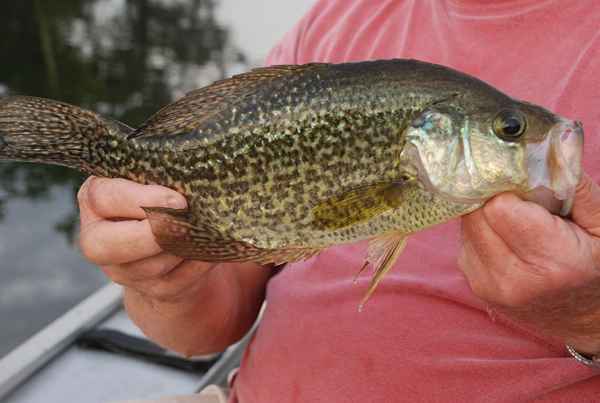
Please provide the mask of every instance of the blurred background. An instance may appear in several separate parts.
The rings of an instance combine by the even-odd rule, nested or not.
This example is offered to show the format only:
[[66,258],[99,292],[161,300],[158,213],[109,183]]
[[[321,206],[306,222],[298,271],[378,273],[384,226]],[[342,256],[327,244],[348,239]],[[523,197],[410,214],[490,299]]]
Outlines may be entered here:
[[[0,96],[23,94],[52,98],[85,107],[135,127],[161,107],[191,90],[262,64],[269,50],[312,4],[314,0],[65,0],[22,0],[3,3],[0,15]],[[76,246],[78,214],[75,196],[84,176],[66,168],[17,163],[0,163],[0,358],[5,354],[108,281],[99,269],[83,260]]]

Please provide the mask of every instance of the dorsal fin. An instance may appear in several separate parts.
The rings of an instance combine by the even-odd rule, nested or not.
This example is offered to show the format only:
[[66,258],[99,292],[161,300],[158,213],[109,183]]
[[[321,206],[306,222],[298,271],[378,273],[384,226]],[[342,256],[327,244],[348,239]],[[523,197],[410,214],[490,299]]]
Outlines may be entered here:
[[103,119],[110,128],[112,128],[115,134],[119,134],[125,137],[127,137],[132,133],[134,132],[134,129],[122,122],[112,119],[106,118],[104,117]]
[[245,96],[253,94],[262,86],[284,77],[317,68],[325,64],[313,63],[302,65],[280,65],[253,69],[249,72],[237,75],[230,78],[218,81],[206,87],[192,91],[179,100],[164,107],[152,116],[128,137],[132,138],[159,135],[175,135],[193,132],[205,120],[243,100]]

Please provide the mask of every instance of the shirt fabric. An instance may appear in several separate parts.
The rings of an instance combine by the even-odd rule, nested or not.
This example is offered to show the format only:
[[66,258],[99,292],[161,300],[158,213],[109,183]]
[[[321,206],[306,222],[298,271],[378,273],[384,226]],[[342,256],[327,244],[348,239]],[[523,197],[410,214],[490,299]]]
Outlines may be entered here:
[[[353,285],[353,277],[362,265],[366,250],[365,242],[330,248],[306,261],[289,265],[268,282],[264,317],[243,358],[241,367],[233,385],[231,401],[244,403],[295,402],[517,402],[521,401],[582,402],[600,401],[600,372],[585,367],[568,356],[561,342],[549,340],[502,317],[490,316],[484,303],[473,295],[457,265],[459,246],[459,219],[411,236],[405,250],[361,313],[356,308],[368,285],[371,273],[363,273]],[[483,79],[509,95],[541,105],[571,119],[582,121],[586,130],[584,168],[597,183],[600,179],[600,6],[596,0],[415,0],[363,1],[333,0],[319,1],[270,53],[268,64],[299,64],[316,61],[337,63],[373,59],[414,58],[450,66]]]

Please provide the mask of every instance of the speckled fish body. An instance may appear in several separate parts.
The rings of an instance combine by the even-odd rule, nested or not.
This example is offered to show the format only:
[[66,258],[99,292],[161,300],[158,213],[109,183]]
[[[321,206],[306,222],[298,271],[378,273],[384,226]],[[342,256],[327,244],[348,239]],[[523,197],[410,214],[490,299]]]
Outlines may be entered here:
[[[320,247],[367,238],[393,230],[410,233],[459,213],[469,207],[439,198],[423,189],[416,181],[409,184],[400,159],[405,141],[404,128],[417,112],[446,94],[432,86],[429,90],[410,83],[418,80],[410,68],[400,65],[380,63],[362,65],[312,66],[273,81],[248,96],[245,102],[217,113],[209,120],[191,129],[191,133],[172,137],[163,135],[133,139],[142,151],[135,161],[156,161],[137,165],[140,171],[133,175],[124,170],[122,174],[144,182],[167,184],[188,196],[193,210],[221,231],[263,248],[274,249],[299,246]],[[407,202],[373,217],[339,228],[315,217],[313,213],[315,206],[356,189],[388,183],[405,184],[400,191]]]
[[389,60],[341,64],[316,64],[263,68],[228,79],[191,93],[157,113],[136,130],[69,105],[25,96],[0,100],[0,158],[65,164],[96,175],[127,178],[142,183],[161,184],[185,194],[190,208],[182,212],[150,207],[147,211],[156,238],[165,250],[187,258],[217,261],[257,261],[263,263],[278,263],[306,258],[331,245],[373,238],[367,259],[377,267],[392,264],[407,235],[473,210],[498,192],[511,191],[523,194],[541,186],[562,200],[568,200],[579,178],[582,143],[582,126],[539,107],[512,99],[482,81],[445,67],[411,60]]

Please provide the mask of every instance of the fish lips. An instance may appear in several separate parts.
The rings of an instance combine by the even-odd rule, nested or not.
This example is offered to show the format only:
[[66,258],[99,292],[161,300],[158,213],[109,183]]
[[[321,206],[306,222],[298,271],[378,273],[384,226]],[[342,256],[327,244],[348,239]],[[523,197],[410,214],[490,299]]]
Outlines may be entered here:
[[535,202],[545,207],[551,212],[566,216],[570,214],[577,185],[581,179],[584,136],[583,128],[581,123],[563,119],[554,126],[544,141],[527,145],[528,188],[531,190],[525,195],[525,199]]

